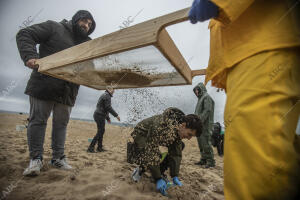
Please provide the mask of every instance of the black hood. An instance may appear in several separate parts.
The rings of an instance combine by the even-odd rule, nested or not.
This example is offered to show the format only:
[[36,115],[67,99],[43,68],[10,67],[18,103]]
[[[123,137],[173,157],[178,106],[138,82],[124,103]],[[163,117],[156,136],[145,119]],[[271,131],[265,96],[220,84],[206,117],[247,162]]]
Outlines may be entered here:
[[88,37],[78,37],[74,31],[72,20],[68,21],[65,19],[60,22],[60,23],[64,25],[64,27],[72,33],[74,34],[75,39],[75,43],[76,45],[87,41],[91,40],[91,38],[87,36]]
[[75,27],[77,23],[80,19],[90,19],[92,21],[92,25],[90,29],[87,34],[88,35],[89,35],[95,30],[96,24],[93,18],[93,17],[89,11],[84,10],[81,10],[77,11],[75,15],[72,18],[72,23],[73,27]]
[[[203,96],[206,92],[207,94],[207,92],[206,88],[204,84],[200,82],[197,86],[195,86],[193,90],[195,94],[198,98],[202,98],[200,97]],[[197,96],[195,91],[198,90],[198,96]]]

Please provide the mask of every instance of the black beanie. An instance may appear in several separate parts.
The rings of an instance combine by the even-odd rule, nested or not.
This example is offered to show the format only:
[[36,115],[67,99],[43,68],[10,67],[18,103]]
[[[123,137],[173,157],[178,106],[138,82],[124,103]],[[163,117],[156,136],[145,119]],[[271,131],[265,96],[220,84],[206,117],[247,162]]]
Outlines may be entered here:
[[84,10],[81,10],[77,11],[75,15],[72,18],[72,25],[75,26],[77,22],[81,19],[90,19],[92,21],[92,25],[89,30],[87,34],[89,35],[95,30],[96,24],[93,18],[93,17],[89,11]]

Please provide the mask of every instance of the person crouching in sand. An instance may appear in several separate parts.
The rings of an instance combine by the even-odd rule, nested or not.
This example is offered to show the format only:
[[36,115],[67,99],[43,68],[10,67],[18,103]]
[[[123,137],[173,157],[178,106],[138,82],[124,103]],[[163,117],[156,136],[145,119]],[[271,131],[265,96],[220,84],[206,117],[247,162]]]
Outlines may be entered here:
[[163,146],[168,147],[168,154],[167,159],[170,170],[170,175],[172,178],[174,186],[175,185],[183,186],[178,178],[182,154],[183,144],[182,139],[190,139],[193,137],[200,137],[202,130],[202,124],[199,117],[193,114],[185,115],[182,111],[177,108],[167,108],[162,114],[153,116],[149,118],[145,119],[138,123],[131,134],[133,141],[127,144],[127,162],[139,165],[140,175],[148,169],[149,169],[156,183],[156,189],[166,196],[167,182],[162,175],[162,171],[161,154],[159,150],[159,146]]

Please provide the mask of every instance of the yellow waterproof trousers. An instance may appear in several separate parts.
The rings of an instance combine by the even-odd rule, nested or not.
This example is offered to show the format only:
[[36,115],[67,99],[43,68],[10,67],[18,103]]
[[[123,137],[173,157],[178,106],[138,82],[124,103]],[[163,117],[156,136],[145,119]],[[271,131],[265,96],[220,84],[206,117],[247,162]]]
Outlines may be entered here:
[[226,127],[225,138],[224,169],[224,190],[226,200],[263,200],[267,199],[274,200],[287,200],[300,199],[300,137],[295,133],[300,110],[300,49],[286,49],[267,51],[256,54],[242,61],[229,69],[226,86],[227,92],[227,99],[224,118]]

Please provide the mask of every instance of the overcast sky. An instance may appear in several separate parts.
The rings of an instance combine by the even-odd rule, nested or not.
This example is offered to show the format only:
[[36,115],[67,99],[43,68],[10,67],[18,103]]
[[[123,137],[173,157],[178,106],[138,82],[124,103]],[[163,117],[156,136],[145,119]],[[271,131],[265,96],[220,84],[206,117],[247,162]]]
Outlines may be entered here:
[[[48,20],[60,21],[64,19],[70,20],[77,10],[84,9],[90,11],[95,19],[97,26],[91,37],[97,38],[120,29],[124,21],[130,17],[136,16],[130,25],[132,25],[191,6],[192,0],[119,0],[74,0],[70,1],[64,0],[28,0],[24,1],[16,0],[0,0],[0,25],[1,29],[0,44],[0,110],[16,111],[21,112],[29,112],[29,103],[28,96],[24,92],[31,70],[24,66],[18,52],[15,40],[15,36],[21,26],[30,25]],[[192,91],[193,87],[198,83],[205,80],[203,76],[193,78],[193,85],[138,89],[116,90],[115,94],[112,100],[112,105],[119,114],[123,122],[132,123],[155,114],[161,113],[164,109],[171,106],[175,106],[181,109],[186,113],[193,113],[197,102],[197,98]],[[179,24],[168,27],[167,30],[184,57],[192,69],[201,69],[207,66],[209,55],[209,37],[208,22],[204,23],[193,25],[188,22],[184,22]],[[98,99],[103,92],[85,87],[81,86],[79,92],[76,103],[72,111],[71,117],[91,119]],[[208,93],[212,96],[215,101],[215,121],[223,122],[223,114],[226,96],[224,92],[219,92],[208,83]]]

